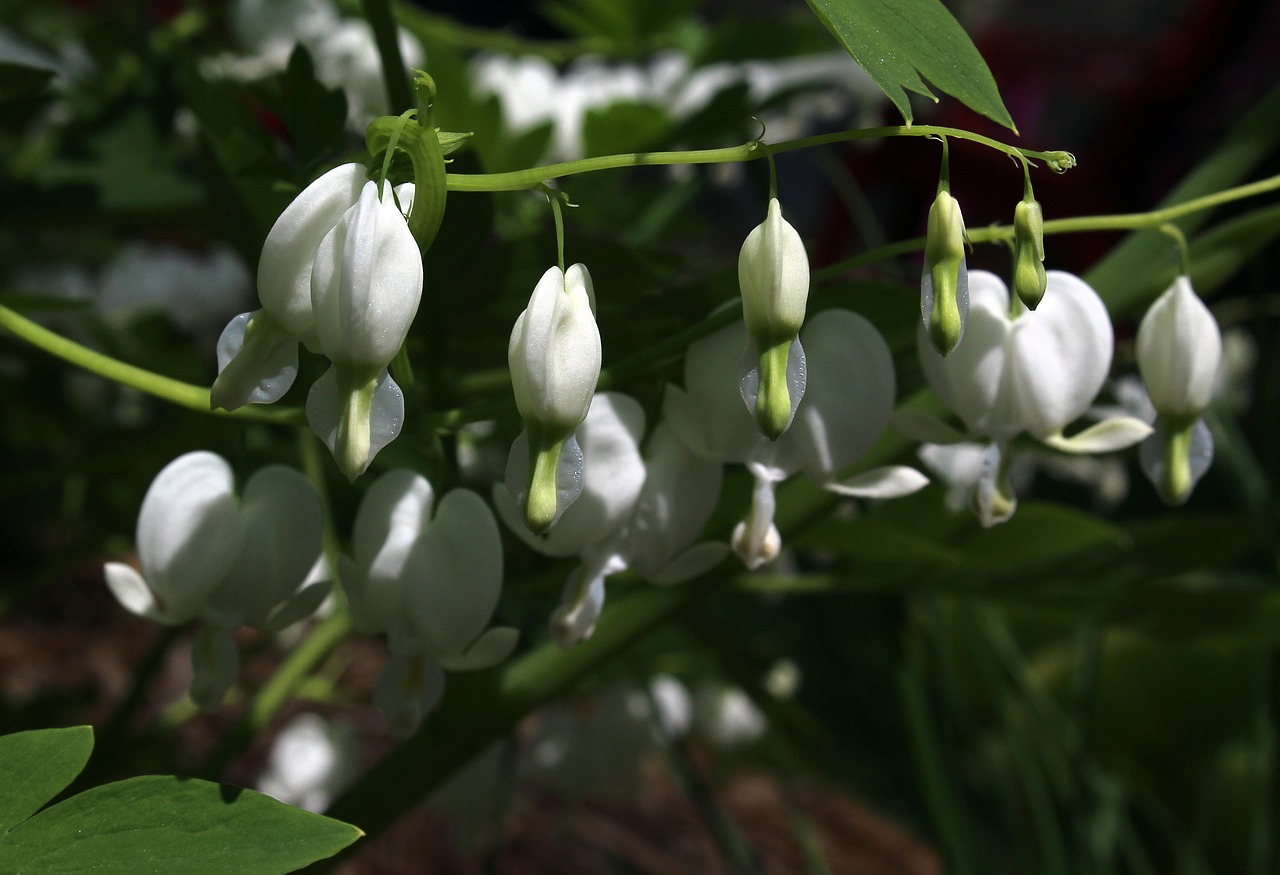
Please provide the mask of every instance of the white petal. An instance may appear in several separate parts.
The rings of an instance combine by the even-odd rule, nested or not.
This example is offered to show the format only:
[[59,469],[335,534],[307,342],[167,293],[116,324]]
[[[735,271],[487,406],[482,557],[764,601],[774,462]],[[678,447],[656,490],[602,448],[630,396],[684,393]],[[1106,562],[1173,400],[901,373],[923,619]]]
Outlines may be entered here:
[[242,537],[240,514],[234,495],[234,476],[227,462],[210,452],[192,452],[173,461],[160,472],[148,490],[139,513],[137,543],[143,578],[156,598],[159,613],[178,624],[194,617],[207,597],[230,570],[237,557]]
[[811,317],[800,334],[808,356],[808,381],[805,395],[787,432],[777,442],[777,465],[790,472],[801,470],[813,481],[823,483],[860,458],[874,444],[888,424],[893,409],[896,387],[891,352],[877,330],[864,318],[847,310],[828,310]]
[[104,574],[107,585],[122,606],[133,614],[147,618],[157,622],[170,622],[159,610],[154,598],[146,583],[136,570],[130,566],[119,563],[109,562],[104,565]]
[[669,424],[663,421],[654,431],[646,451],[646,474],[642,491],[620,540],[620,549],[641,576],[649,579],[667,566],[675,554],[690,544],[699,535],[719,501],[723,472],[722,464],[693,454],[677,436]]
[[853,497],[887,499],[909,495],[921,489],[929,483],[928,478],[916,469],[906,466],[895,466],[875,468],[840,482],[827,483],[824,488],[834,493]]
[[1076,276],[1060,271],[1048,271],[1046,295],[1037,309],[1024,314],[1014,322],[1009,342],[1009,360],[1004,390],[1011,399],[1027,431],[1039,438],[1055,433],[1084,413],[1096,397],[1110,369],[1113,349],[1113,330],[1105,306],[1094,290]]
[[405,569],[410,551],[426,529],[432,506],[433,492],[429,482],[420,475],[405,469],[397,469],[380,476],[365,493],[356,515],[353,532],[354,570],[343,579],[356,629],[366,634],[388,632],[399,622],[404,622],[405,611],[402,593],[406,577]]
[[1153,431],[1153,427],[1139,419],[1131,417],[1114,417],[1100,422],[1069,437],[1060,434],[1047,436],[1042,442],[1055,449],[1070,453],[1106,453],[1126,448],[1145,440]]
[[[250,313],[242,313],[232,319],[220,335],[216,350],[219,374],[211,391],[213,406],[232,410],[249,403],[268,404],[279,400],[291,387],[296,377],[298,365],[298,338],[282,333],[263,310]],[[255,319],[253,339],[247,350],[243,344],[250,319]],[[236,365],[228,372],[228,366],[237,359]]]
[[668,388],[664,400],[664,416],[687,446],[702,455],[727,463],[741,463],[757,454],[769,442],[760,434],[754,419],[743,403],[739,389],[741,356],[747,342],[746,330],[741,322],[736,322],[691,344],[686,354],[684,368],[685,390]]
[[1011,421],[1007,411],[998,411],[1006,366],[1005,344],[1011,328],[1008,316],[1009,298],[1007,289],[999,278],[989,272],[975,270],[969,272],[970,311],[966,320],[964,340],[945,358],[936,351],[923,327],[917,333],[918,356],[928,381],[945,406],[960,417],[970,431],[979,434],[1015,434],[1024,429],[1021,421]]
[[645,421],[643,410],[636,400],[619,393],[596,393],[586,418],[576,430],[576,437],[584,458],[584,474],[582,492],[545,534],[539,536],[529,532],[514,501],[505,489],[495,489],[495,503],[501,516],[515,534],[537,551],[553,556],[579,555],[590,547],[604,542],[631,514],[645,481],[645,467],[639,448]]
[[348,209],[356,202],[367,178],[367,169],[361,164],[346,164],[335,168],[320,177],[303,190],[278,218],[265,240],[258,270],[259,297],[263,305],[286,330],[297,337],[313,331],[311,288],[312,265],[320,243]]
[[273,464],[259,470],[248,480],[241,503],[241,513],[245,534],[235,565],[207,601],[205,615],[233,628],[243,623],[265,630],[272,613],[299,589],[320,555],[323,532],[323,515],[319,497],[309,480],[296,469]]
[[407,591],[403,593],[410,623],[428,643],[435,658],[458,656],[477,638],[490,620],[500,594],[502,579],[502,552],[500,536],[491,511],[477,494],[464,490],[454,490],[445,496],[425,535],[414,544],[403,573]]
[[1150,306],[1140,325],[1136,342],[1138,363],[1150,398],[1157,410],[1171,416],[1198,416],[1208,405],[1213,396],[1216,376],[1222,356],[1222,339],[1216,320],[1194,291],[1187,276],[1182,276]]
[[318,244],[310,287],[317,336],[326,355],[336,362],[358,366],[385,367],[391,362],[403,342],[419,305],[423,283],[421,255],[404,219],[392,201],[388,190],[379,201],[376,183],[367,182],[357,201]]

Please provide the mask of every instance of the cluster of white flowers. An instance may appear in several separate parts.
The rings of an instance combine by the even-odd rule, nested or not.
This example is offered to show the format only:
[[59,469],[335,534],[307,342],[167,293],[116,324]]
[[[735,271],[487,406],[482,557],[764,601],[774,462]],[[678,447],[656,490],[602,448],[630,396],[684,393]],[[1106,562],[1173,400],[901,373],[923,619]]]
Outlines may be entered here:
[[[296,45],[302,44],[312,56],[316,78],[327,87],[343,90],[347,100],[349,127],[361,133],[372,118],[389,110],[379,55],[372,30],[364,19],[343,17],[336,6],[328,0],[238,0],[231,8],[231,23],[244,54],[228,54],[204,59],[201,72],[208,78],[228,78],[250,82],[284,70]],[[407,67],[420,67],[426,57],[420,42],[402,28],[398,35],[400,53]]]
[[[510,447],[504,481],[491,487],[497,514],[533,551],[578,560],[549,623],[553,640],[566,649],[590,637],[602,613],[606,578],[629,570],[655,586],[676,584],[702,575],[733,551],[750,570],[776,560],[784,546],[775,519],[776,485],[799,473],[838,497],[883,500],[912,494],[928,482],[916,468],[898,465],[856,469],[893,420],[897,383],[891,351],[871,321],[846,309],[809,310],[810,272],[804,241],[771,196],[762,223],[747,235],[737,263],[743,318],[691,344],[685,357],[684,387],[666,386],[659,421],[648,435],[641,403],[617,392],[597,392],[603,352],[592,279],[584,264],[551,267],[543,274],[509,335],[508,360],[515,404],[525,427]],[[1026,434],[1058,454],[1103,454],[1144,441],[1143,465],[1168,503],[1184,502],[1211,459],[1212,444],[1201,416],[1210,401],[1222,351],[1217,325],[1184,276],[1152,306],[1137,335],[1138,362],[1153,406],[1155,427],[1129,414],[1110,416],[1068,437],[1065,431],[1089,412],[1111,369],[1113,331],[1106,307],[1084,280],[1043,268],[1042,219],[1029,189],[1015,215],[1015,295],[995,275],[966,268],[964,220],[944,178],[929,215],[917,347],[924,376],[962,429],[917,411],[901,411],[894,422],[900,432],[935,445],[956,445],[973,466],[971,505],[986,526],[1008,519],[1017,506],[1009,474],[1014,440]],[[394,185],[357,163],[339,165],[312,182],[280,215],[265,240],[257,280],[260,309],[235,316],[221,334],[212,405],[229,409],[279,400],[296,379],[299,343],[329,359],[330,369],[309,388],[307,420],[349,480],[356,480],[402,427],[405,399],[389,372],[415,319],[423,288],[422,255],[444,210],[443,140],[428,119],[404,118],[380,148],[410,151],[416,182]],[[116,562],[106,566],[107,583],[126,608],[166,624],[201,621],[193,653],[193,695],[204,708],[215,707],[234,680],[237,661],[233,632],[243,624],[273,633],[313,611],[330,588],[317,573],[322,527],[321,501],[308,481],[294,470],[273,465],[252,476],[238,499],[230,466],[212,453],[183,455],[159,474],[142,503],[137,536],[140,571]],[[501,595],[504,553],[494,512],[477,491],[455,490],[438,499],[425,476],[403,469],[386,472],[367,488],[355,517],[351,553],[336,564],[355,630],[386,637],[391,654],[373,696],[395,735],[412,733],[443,694],[446,671],[485,669],[509,657],[518,642],[515,628],[489,626]],[[746,466],[754,481],[749,507],[727,542],[696,542],[718,504],[725,464]],[[650,722],[649,697],[625,690],[618,706],[601,712]],[[280,20],[327,21],[326,6],[292,2]],[[947,469],[946,448],[927,451],[935,468]],[[434,97],[434,85],[421,74],[418,95]],[[277,25],[255,16],[269,37]]]

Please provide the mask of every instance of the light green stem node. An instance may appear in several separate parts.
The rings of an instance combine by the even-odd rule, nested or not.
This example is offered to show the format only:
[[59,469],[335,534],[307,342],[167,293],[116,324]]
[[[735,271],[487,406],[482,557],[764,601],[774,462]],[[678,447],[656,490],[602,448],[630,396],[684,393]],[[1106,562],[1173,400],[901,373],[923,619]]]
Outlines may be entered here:
[[790,422],[792,410],[788,372],[788,360],[792,339],[788,338],[769,347],[762,352],[759,359],[759,378],[755,414],[758,425],[763,434],[771,440],[777,440],[786,430]]
[[1165,421],[1163,448],[1163,469],[1158,487],[1162,500],[1172,506],[1178,506],[1184,503],[1191,493],[1193,482],[1191,470],[1191,451],[1192,437],[1195,419]]
[[546,531],[555,520],[558,503],[558,488],[557,477],[558,465],[564,439],[545,444],[534,440],[534,434],[529,432],[530,482],[524,509],[524,519],[529,529],[536,534]]
[[342,407],[335,439],[335,459],[339,467],[350,481],[354,482],[368,465],[371,447],[371,425],[370,421],[372,401],[382,369],[371,371],[367,368],[353,369],[335,366],[339,397]]

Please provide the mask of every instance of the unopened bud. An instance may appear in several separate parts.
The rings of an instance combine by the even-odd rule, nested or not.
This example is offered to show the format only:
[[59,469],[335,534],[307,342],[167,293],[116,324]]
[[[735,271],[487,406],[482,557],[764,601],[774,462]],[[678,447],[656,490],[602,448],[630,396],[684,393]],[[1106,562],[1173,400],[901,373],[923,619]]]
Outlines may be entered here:
[[1015,207],[1013,252],[1014,258],[1013,284],[1016,294],[1029,309],[1035,310],[1043,297],[1048,282],[1044,266],[1043,215],[1041,206],[1033,197],[1026,197]]
[[959,204],[947,190],[940,190],[929,212],[925,256],[925,264],[921,282],[921,314],[932,344],[939,353],[946,356],[960,343],[969,306],[967,272],[965,257],[965,227]]

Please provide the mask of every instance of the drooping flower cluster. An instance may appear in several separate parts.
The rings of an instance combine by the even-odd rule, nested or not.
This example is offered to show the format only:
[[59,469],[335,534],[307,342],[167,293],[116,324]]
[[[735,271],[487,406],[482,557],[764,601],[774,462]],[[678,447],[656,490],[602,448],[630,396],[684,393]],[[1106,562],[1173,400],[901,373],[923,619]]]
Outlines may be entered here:
[[1076,276],[1058,271],[1048,271],[1044,301],[1033,311],[1019,312],[1003,282],[991,273],[976,271],[969,273],[970,311],[965,341],[946,357],[937,352],[922,328],[917,346],[926,377],[944,405],[959,417],[968,433],[960,433],[927,416],[903,412],[894,423],[906,435],[931,443],[950,444],[976,439],[988,445],[973,498],[974,509],[985,526],[1007,520],[1016,507],[1016,497],[1007,483],[1007,447],[1016,436],[1025,433],[1060,451],[1074,453],[1108,452],[1133,445],[1151,433],[1148,425],[1130,416],[1110,418],[1067,438],[1064,429],[1087,412],[1109,374],[1114,334],[1105,306],[1094,290]]
[[501,591],[503,562],[500,538],[491,510],[475,492],[452,490],[436,505],[431,484],[420,475],[400,468],[384,474],[367,491],[357,512],[353,537],[353,561],[343,567],[343,580],[356,630],[368,635],[386,635],[392,656],[378,678],[374,701],[395,734],[407,737],[443,694],[446,671],[474,670],[495,665],[511,654],[519,634],[514,628],[487,627]]
[[197,620],[201,624],[192,651],[192,696],[204,710],[215,710],[235,678],[239,663],[232,634],[243,624],[265,632],[276,632],[313,613],[328,593],[330,583],[309,578],[321,552],[322,517],[319,497],[307,479],[291,468],[275,465],[260,469],[246,484],[242,496],[237,499],[232,470],[223,458],[208,452],[193,452],[180,457],[161,470],[147,492],[138,518],[137,543],[141,572],[123,563],[106,563],[105,578],[115,597],[130,612],[170,626]]

